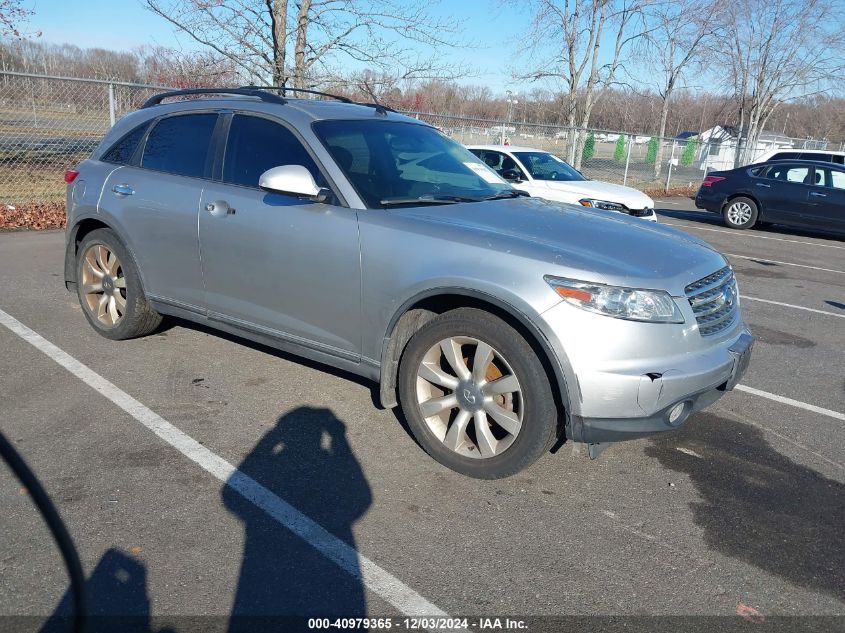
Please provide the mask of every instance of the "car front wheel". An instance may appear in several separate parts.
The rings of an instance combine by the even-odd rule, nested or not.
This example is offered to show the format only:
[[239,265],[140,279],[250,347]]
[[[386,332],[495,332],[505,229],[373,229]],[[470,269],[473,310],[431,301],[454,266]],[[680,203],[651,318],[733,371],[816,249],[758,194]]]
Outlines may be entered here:
[[495,316],[478,309],[460,308],[443,314],[424,325],[410,340],[401,358],[399,384],[401,406],[412,432],[419,443],[435,460],[456,471],[475,478],[494,479],[509,476],[527,467],[545,452],[556,438],[557,410],[548,377],[535,351],[519,333]]

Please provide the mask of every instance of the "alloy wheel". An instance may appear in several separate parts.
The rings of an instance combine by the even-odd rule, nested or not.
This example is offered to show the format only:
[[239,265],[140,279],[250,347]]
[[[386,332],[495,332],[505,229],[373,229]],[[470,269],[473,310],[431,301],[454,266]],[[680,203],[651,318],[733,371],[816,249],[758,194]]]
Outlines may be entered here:
[[92,244],[84,253],[82,265],[82,293],[84,300],[84,304],[91,314],[102,324],[111,327],[116,326],[126,311],[126,280],[121,264],[116,254],[103,244]]
[[735,202],[729,206],[727,213],[729,219],[733,224],[740,225],[747,223],[752,218],[752,210],[749,204],[742,202]]
[[421,413],[430,431],[449,449],[464,456],[475,458],[489,458],[501,454],[512,445],[522,427],[524,405],[521,385],[511,366],[501,353],[485,342],[471,337],[452,337],[440,341],[426,352],[417,370],[417,398]]

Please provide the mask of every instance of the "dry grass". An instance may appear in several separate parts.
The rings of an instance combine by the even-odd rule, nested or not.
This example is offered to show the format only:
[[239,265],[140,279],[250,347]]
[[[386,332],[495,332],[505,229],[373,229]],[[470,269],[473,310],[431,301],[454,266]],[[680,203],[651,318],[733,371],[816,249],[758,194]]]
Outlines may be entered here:
[[64,169],[55,167],[22,166],[20,167],[5,167],[0,170],[0,206],[18,206],[31,203],[47,203],[64,202],[66,187],[63,179]]

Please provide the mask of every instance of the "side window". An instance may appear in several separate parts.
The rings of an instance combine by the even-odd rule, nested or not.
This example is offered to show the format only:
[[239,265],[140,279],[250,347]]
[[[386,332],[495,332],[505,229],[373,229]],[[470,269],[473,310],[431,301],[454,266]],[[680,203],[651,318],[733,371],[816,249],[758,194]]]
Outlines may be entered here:
[[821,171],[824,175],[824,178],[822,184],[827,187],[838,189],[845,189],[845,172],[824,168],[817,167],[816,172],[818,175]]
[[772,165],[767,175],[768,178],[784,181],[811,184],[809,178],[810,170],[808,166],[785,165]]
[[223,182],[258,188],[260,175],[270,168],[285,165],[301,165],[307,168],[320,186],[327,185],[315,163],[296,136],[282,125],[261,117],[242,115],[235,115],[231,124],[223,163]]
[[828,162],[832,161],[832,154],[806,152],[799,155],[801,159],[806,160],[811,160]]
[[212,137],[218,114],[208,113],[171,116],[160,120],[151,131],[146,142],[141,163],[143,168],[184,176],[201,177],[205,176],[205,169]]
[[148,122],[146,122],[125,135],[116,143],[103,155],[102,160],[106,162],[121,164],[127,164],[131,159],[148,126]]
[[778,152],[769,160],[796,160],[800,158],[800,154],[795,152]]
[[845,156],[836,154],[838,155],[832,155],[832,163],[837,164],[841,165],[845,164]]

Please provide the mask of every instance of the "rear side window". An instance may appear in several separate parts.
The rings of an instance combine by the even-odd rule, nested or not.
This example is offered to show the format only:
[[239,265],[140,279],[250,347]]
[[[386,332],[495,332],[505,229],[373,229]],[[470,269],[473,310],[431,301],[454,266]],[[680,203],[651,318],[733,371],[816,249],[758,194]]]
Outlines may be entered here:
[[779,152],[772,156],[771,160],[795,160],[800,158],[800,154],[796,152]]
[[201,114],[177,115],[160,120],[149,134],[144,150],[141,166],[145,168],[183,176],[204,177],[212,137],[218,114],[208,113]]
[[103,155],[102,160],[106,162],[121,164],[128,164],[131,160],[149,124],[145,123],[124,136],[116,143]]
[[271,168],[284,165],[301,165],[308,169],[319,186],[325,186],[325,182],[312,158],[294,134],[282,125],[260,117],[241,115],[235,115],[231,124],[224,158],[223,173],[223,182],[257,188],[261,174]]
[[800,156],[801,159],[806,160],[811,160],[828,162],[832,162],[832,155],[825,153],[802,153]]

